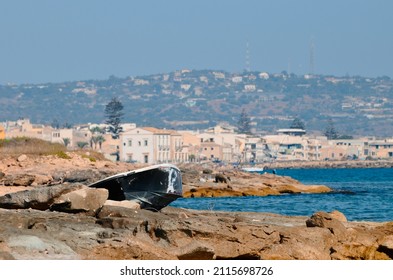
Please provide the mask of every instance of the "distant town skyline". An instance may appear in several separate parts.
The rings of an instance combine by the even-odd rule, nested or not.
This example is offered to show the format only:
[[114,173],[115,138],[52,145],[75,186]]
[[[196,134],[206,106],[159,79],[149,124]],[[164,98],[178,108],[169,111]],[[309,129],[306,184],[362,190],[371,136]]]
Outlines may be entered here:
[[369,77],[386,76],[393,77],[393,36],[391,32],[393,3],[387,0],[365,1],[345,0],[319,1],[305,0],[293,1],[287,0],[269,1],[265,0],[191,1],[172,0],[166,1],[146,1],[60,0],[14,1],[6,0],[1,3],[0,16],[0,84],[13,83],[39,83],[94,79],[107,79],[111,74],[119,77],[136,76],[169,72],[181,69],[213,69],[231,72],[241,72],[246,69],[276,73],[283,71],[305,74],[358,75]]

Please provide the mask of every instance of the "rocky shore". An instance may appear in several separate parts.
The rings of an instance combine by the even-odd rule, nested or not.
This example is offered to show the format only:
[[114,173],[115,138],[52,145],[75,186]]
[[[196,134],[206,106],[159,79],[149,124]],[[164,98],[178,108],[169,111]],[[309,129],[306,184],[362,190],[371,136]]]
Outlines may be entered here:
[[[105,161],[95,161],[83,156],[72,154],[66,160],[55,156],[37,157],[22,156],[0,160],[0,259],[393,259],[393,222],[380,223],[364,222],[348,222],[343,214],[336,211],[331,213],[317,212],[311,217],[291,217],[265,213],[201,211],[166,207],[159,212],[138,209],[138,205],[107,200],[107,191],[103,189],[90,189],[85,185],[111,175],[140,167],[135,165]],[[268,174],[262,175],[245,173],[238,170],[203,166],[181,165],[184,197],[235,195],[279,195],[283,193],[316,192],[331,191],[327,186],[306,186],[291,178]]]

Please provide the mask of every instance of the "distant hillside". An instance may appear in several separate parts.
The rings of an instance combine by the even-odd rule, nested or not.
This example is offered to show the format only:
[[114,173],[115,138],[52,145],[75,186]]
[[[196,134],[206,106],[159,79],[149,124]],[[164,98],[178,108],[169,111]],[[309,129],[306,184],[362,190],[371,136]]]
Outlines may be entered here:
[[307,130],[324,131],[328,117],[332,118],[337,130],[342,134],[388,136],[393,135],[393,80],[388,77],[370,78],[360,77],[308,76],[300,76],[284,73],[274,74],[262,72],[229,73],[222,71],[205,70],[201,71],[191,70],[183,70],[170,73],[136,77],[118,78],[113,76],[106,80],[94,80],[44,84],[0,85],[0,121],[15,120],[20,117],[27,117],[36,123],[51,123],[56,119],[60,124],[71,123],[104,122],[104,107],[116,95],[124,105],[124,122],[136,122],[139,126],[148,125],[166,128],[185,129],[205,128],[224,121],[235,125],[243,107],[252,118],[254,127],[259,132],[272,132],[279,128],[288,127],[295,116],[299,117],[305,122]]

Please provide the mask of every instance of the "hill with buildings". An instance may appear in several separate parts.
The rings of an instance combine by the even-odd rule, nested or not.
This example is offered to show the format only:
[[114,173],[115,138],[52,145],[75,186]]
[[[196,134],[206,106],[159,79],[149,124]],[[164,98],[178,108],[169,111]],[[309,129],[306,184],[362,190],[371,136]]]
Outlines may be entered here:
[[297,75],[284,72],[275,74],[264,72],[229,73],[224,71],[204,70],[181,70],[170,73],[121,78],[112,76],[105,80],[92,80],[42,84],[0,85],[0,121],[13,120],[23,117],[29,118],[35,123],[64,125],[86,123],[100,123],[105,120],[104,107],[114,97],[118,97],[124,106],[124,122],[135,123],[139,126],[149,126],[172,129],[197,129],[211,127],[222,121],[235,126],[243,108],[251,118],[253,131],[262,134],[271,133],[280,128],[288,127],[296,116],[305,122],[307,131],[319,133],[325,129],[330,118],[340,134],[359,136],[390,136],[393,129],[393,98],[393,80],[388,77],[369,78],[355,76],[340,77],[321,75]]

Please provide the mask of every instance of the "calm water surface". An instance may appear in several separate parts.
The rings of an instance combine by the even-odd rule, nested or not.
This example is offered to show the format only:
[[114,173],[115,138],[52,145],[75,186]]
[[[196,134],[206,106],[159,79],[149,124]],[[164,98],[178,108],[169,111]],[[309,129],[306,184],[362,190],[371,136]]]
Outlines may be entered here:
[[327,194],[306,194],[259,197],[236,197],[214,198],[185,198],[179,199],[172,203],[171,206],[203,210],[232,211],[261,212],[268,212],[286,215],[302,215],[309,216],[318,211],[327,211],[338,210],[344,213],[349,221],[393,221],[393,168],[380,168],[376,169],[291,169],[277,170],[277,175],[289,176],[296,179],[305,184],[322,184],[331,187],[335,192]]

